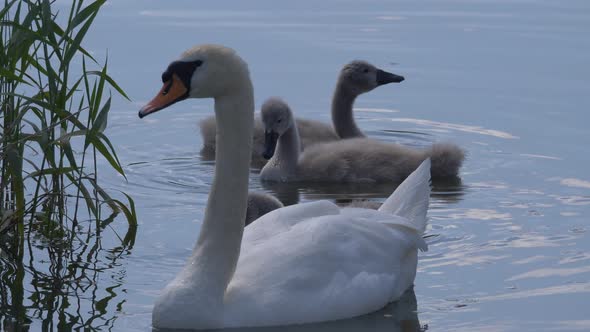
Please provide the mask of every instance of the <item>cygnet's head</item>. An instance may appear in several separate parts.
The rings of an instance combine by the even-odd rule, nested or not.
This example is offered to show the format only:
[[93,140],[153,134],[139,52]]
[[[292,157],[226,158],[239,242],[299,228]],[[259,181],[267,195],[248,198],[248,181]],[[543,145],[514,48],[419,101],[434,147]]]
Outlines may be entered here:
[[245,224],[246,226],[266,214],[279,208],[283,207],[283,203],[273,196],[269,194],[258,192],[254,192],[250,191],[252,192],[248,192],[248,203],[246,213]]
[[242,88],[241,84],[249,83],[249,74],[247,64],[238,56],[234,50],[223,46],[206,44],[193,47],[182,54],[178,60],[172,62],[162,74],[163,86],[155,98],[142,108],[139,112],[139,118],[158,111],[187,98],[216,98],[233,93]]
[[290,109],[286,102],[279,98],[274,97],[266,100],[261,107],[261,116],[265,131],[265,147],[263,155],[264,159],[269,159],[274,155],[274,151],[279,137],[285,133],[293,124],[293,117]]
[[339,83],[344,85],[351,93],[358,95],[368,92],[379,86],[390,83],[398,83],[403,81],[404,77],[379,69],[365,61],[355,60],[345,65],[340,72]]

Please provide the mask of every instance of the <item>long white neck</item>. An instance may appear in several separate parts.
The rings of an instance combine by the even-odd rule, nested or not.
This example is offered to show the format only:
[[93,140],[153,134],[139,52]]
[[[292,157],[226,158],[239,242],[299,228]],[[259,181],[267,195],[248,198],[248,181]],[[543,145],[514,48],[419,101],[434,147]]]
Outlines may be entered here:
[[332,120],[335,132],[341,138],[366,137],[357,126],[353,116],[353,105],[357,95],[347,87],[345,83],[339,80],[334,93],[332,103]]
[[215,174],[208,201],[200,234],[190,262],[193,278],[197,282],[201,283],[201,289],[207,289],[207,294],[211,300],[222,300],[228,284],[233,276],[239,256],[246,214],[250,159],[251,155],[253,124],[254,101],[252,85],[248,78],[244,84],[243,89],[226,96],[215,98],[215,109],[217,126]]
[[300,152],[301,151],[299,134],[297,126],[292,119],[292,124],[278,139],[276,150],[272,158],[267,163],[261,172],[265,172],[264,168],[274,169],[272,171],[278,173],[272,176],[276,178],[278,177],[285,179],[296,175],[296,171]]

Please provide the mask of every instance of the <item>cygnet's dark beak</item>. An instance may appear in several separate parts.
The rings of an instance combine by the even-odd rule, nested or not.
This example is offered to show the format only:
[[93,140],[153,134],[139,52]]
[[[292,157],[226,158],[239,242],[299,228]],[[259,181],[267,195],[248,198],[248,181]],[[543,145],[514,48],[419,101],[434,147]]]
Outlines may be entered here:
[[274,154],[277,143],[278,142],[279,134],[271,130],[272,131],[265,131],[265,140],[263,156],[267,160],[271,158]]
[[398,83],[403,82],[405,78],[402,76],[378,69],[377,71],[376,78],[378,86],[390,83]]

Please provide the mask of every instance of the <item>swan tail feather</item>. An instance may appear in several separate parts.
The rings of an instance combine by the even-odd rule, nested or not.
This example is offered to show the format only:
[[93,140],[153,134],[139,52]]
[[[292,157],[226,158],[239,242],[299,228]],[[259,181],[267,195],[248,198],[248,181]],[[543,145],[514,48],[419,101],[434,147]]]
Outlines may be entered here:
[[426,214],[428,209],[430,193],[431,163],[430,158],[427,158],[415,171],[408,176],[388,198],[378,210],[400,216],[408,219],[419,234],[423,234],[426,228],[427,221]]
[[433,178],[454,177],[458,176],[459,170],[465,158],[465,153],[463,149],[454,144],[448,143],[435,143],[429,150],[428,154],[432,162],[431,172]]

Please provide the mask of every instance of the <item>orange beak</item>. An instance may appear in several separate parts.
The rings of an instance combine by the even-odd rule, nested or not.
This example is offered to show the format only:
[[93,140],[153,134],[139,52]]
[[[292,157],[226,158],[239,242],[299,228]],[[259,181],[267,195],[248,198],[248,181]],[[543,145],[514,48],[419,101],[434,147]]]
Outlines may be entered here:
[[149,103],[142,107],[138,114],[140,118],[142,118],[152,113],[156,112],[169,106],[176,102],[186,98],[188,94],[188,89],[179,77],[175,74],[173,74],[172,79],[164,83],[163,87],[160,91]]

